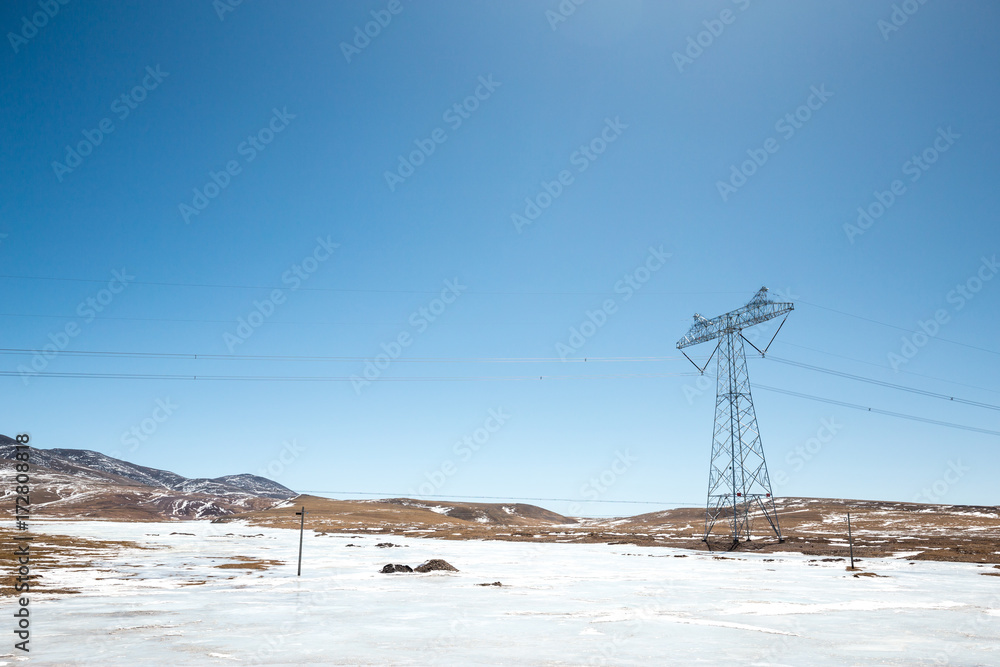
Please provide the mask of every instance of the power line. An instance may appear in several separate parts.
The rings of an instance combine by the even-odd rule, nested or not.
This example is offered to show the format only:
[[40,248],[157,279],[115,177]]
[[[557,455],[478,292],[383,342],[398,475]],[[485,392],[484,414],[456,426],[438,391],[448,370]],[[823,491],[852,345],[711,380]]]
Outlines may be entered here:
[[[779,340],[776,344],[790,346],[823,354],[886,370],[890,368],[886,365],[862,360],[847,356],[826,351],[811,347]],[[932,376],[905,370],[894,369],[893,372],[914,376],[978,390],[994,393],[1000,393],[997,389],[992,389]]]
[[[800,303],[845,316],[861,320],[913,334],[919,334],[926,335],[925,333],[906,328],[880,321],[875,319],[846,312],[812,303],[798,299],[795,303]],[[968,344],[937,336],[928,336],[928,340],[935,340],[952,344],[996,355],[1000,355],[1000,351],[993,350]]]
[[[232,325],[237,322],[237,318],[227,319],[168,318],[107,316],[102,314],[98,321],[168,322],[208,324],[223,324]],[[368,322],[364,321],[344,322],[322,321],[297,321],[268,319],[268,324],[307,326],[387,326],[410,327],[410,323],[404,321],[394,322]],[[27,313],[0,313],[0,317],[34,318],[39,319],[53,319],[65,321],[78,319],[79,315],[73,314],[58,315]],[[532,326],[547,324],[542,322],[521,322],[506,320],[490,322],[477,319],[478,324],[496,324]]]
[[[233,355],[153,352],[93,351],[61,351],[64,356],[119,358],[145,358],[178,360],[360,362],[370,361],[368,357],[346,356],[271,355]],[[360,379],[356,377],[329,376],[186,375],[182,374],[31,372],[32,375],[57,378],[184,380],[233,381],[350,381]],[[538,357],[473,357],[469,358],[424,358],[394,359],[399,363],[515,363],[519,364],[542,363],[638,363],[677,361],[679,357],[592,357],[576,358]],[[891,383],[844,372],[771,356],[769,359],[788,365],[897,390],[993,410],[1000,410],[999,406]],[[371,381],[521,381],[549,379],[584,379],[645,378],[690,376],[695,373],[649,373],[645,374],[617,374],[574,376],[529,376],[497,377],[483,376],[388,378],[378,378]],[[0,354],[19,355],[37,355],[38,351],[25,348],[0,348]],[[21,375],[21,371],[0,371],[0,376]]]
[[377,496],[381,499],[401,499],[420,500],[426,498],[436,498],[449,500],[466,499],[512,501],[602,503],[639,504],[662,505],[681,507],[701,507],[701,505],[687,502],[647,501],[613,500],[566,498],[515,497],[505,496],[500,497],[490,496],[462,495],[432,495],[420,494],[416,499],[406,493],[356,492],[350,491],[302,490],[297,493],[319,493],[337,495],[354,495]]
[[240,375],[236,376],[161,374],[39,372],[31,371],[0,371],[0,376],[14,376],[29,375],[33,377],[88,379],[157,380],[203,381],[262,381],[313,382],[419,382],[446,381],[533,381],[548,380],[658,378],[688,376],[698,375],[693,372],[670,373],[633,374],[576,375],[502,376],[437,376],[415,377],[385,377],[373,378],[337,376],[272,376]]
[[[222,320],[218,319],[130,317],[106,316],[102,314],[99,320],[104,321],[168,322],[226,324],[232,325],[237,319]],[[365,325],[380,326],[408,326],[408,322],[346,322],[310,321],[268,320],[268,324],[297,325],[355,326]],[[42,319],[74,320],[80,316],[73,314],[59,315],[28,313],[0,313],[0,317],[34,318]],[[519,324],[537,324],[535,323],[515,323]]]
[[[369,357],[349,356],[300,355],[259,355],[146,352],[66,350],[60,353],[66,356],[83,356],[117,358],[147,358],[181,360],[262,361],[359,362],[371,361]],[[633,356],[616,357],[594,357],[572,358],[548,357],[481,357],[459,358],[400,358],[393,361],[399,363],[569,363],[638,363],[678,361],[679,357]],[[988,409],[1000,410],[1000,406],[970,400],[930,391],[905,386],[773,356],[767,358],[780,363],[893,389]],[[39,351],[26,348],[0,348],[0,354],[35,356]]]
[[[270,290],[276,289],[276,285],[256,285],[209,283],[195,283],[129,280],[127,284],[162,287],[222,288],[227,289]],[[567,291],[463,290],[461,294],[532,296],[564,296],[568,295],[599,296],[614,295],[613,291]],[[442,289],[428,290],[404,290],[312,287],[298,286],[294,291],[312,291],[317,292],[434,295],[441,295]],[[0,279],[31,280],[107,284],[108,279],[96,279],[38,276],[0,275]],[[744,292],[720,291],[647,291],[639,290],[633,294],[666,295],[742,294]]]
[[[149,358],[181,360],[294,361],[324,361],[345,362],[370,361],[372,357],[345,356],[271,355],[207,354],[186,353],[64,350],[59,355],[70,356],[84,356],[122,358]],[[572,358],[550,357],[483,357],[461,358],[396,358],[393,363],[565,363],[644,362],[677,361],[681,357],[594,357]],[[38,351],[26,348],[0,348],[0,354],[37,356]]]
[[[228,376],[164,374],[153,374],[11,371],[0,371],[0,377],[11,377],[25,375],[36,377],[81,379],[196,381],[331,382],[473,382],[506,381],[577,380],[612,379],[656,379],[668,377],[696,376],[701,374],[693,372],[636,374],[508,376],[449,376],[413,377],[389,377],[369,378],[338,376],[264,376],[250,375]],[[760,389],[894,417],[938,425],[946,427],[1000,436],[1000,432],[883,410],[763,385],[754,385]]]
[[979,402],[915,388],[908,387],[874,379],[816,366],[772,356],[766,358],[777,362],[848,379],[864,382],[871,384],[949,401],[979,407],[1000,411],[1000,406]]
[[[363,378],[342,376],[202,375],[139,373],[29,372],[33,375],[56,378],[215,381],[261,381],[338,382],[357,381]],[[66,356],[121,358],[145,358],[179,360],[353,362],[370,361],[368,357],[342,356],[271,355],[231,355],[151,352],[84,351],[61,351]],[[471,358],[414,358],[393,360],[400,363],[638,363],[677,361],[679,357],[586,357],[582,358],[532,357],[477,357]],[[648,373],[644,374],[615,374],[570,376],[556,375],[495,377],[491,376],[460,376],[454,377],[434,376],[377,378],[370,381],[531,381],[535,380],[651,378],[693,376],[695,373]],[[1000,406],[909,387],[772,356],[768,358],[780,363],[892,389],[993,410],[1000,410]],[[23,355],[37,355],[37,351],[24,348],[0,348],[0,354]],[[0,376],[22,375],[22,371],[0,371]]]
[[1000,432],[996,431],[935,420],[917,416],[893,412],[861,405],[811,395],[758,384],[755,384],[755,388],[807,399],[889,416],[958,429],[1000,436]]

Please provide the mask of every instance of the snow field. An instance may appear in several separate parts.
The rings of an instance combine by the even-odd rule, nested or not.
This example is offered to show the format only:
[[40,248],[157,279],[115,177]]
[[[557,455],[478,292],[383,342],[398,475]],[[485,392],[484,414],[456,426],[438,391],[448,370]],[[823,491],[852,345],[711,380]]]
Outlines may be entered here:
[[[979,573],[996,570],[963,563],[865,559],[859,567],[884,576],[854,578],[843,561],[827,562],[798,554],[720,554],[638,546],[434,540],[383,535],[319,535],[306,531],[302,577],[296,577],[297,531],[205,522],[133,523],[97,522],[37,522],[32,526],[41,542],[45,533],[134,541],[156,549],[126,550],[89,568],[42,571],[47,586],[81,590],[78,595],[33,595],[32,663],[50,665],[643,665],[987,665],[1000,663],[1000,578]],[[387,562],[416,565],[429,558],[444,558],[461,572],[383,575],[377,571]],[[284,562],[267,570],[217,568],[241,557]],[[0,665],[17,663],[6,647]],[[391,542],[401,547],[376,548],[378,542]],[[477,586],[498,580],[503,586]]]

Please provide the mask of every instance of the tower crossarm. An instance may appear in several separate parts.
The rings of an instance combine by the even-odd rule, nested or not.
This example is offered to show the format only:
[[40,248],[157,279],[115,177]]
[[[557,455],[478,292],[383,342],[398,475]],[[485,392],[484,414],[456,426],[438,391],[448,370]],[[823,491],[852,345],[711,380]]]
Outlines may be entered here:
[[693,315],[695,322],[684,337],[677,342],[677,348],[681,349],[718,338],[728,333],[738,332],[744,329],[786,314],[795,309],[791,302],[777,302],[769,299],[767,287],[762,287],[748,303],[741,307],[712,319],[708,319],[698,314]]

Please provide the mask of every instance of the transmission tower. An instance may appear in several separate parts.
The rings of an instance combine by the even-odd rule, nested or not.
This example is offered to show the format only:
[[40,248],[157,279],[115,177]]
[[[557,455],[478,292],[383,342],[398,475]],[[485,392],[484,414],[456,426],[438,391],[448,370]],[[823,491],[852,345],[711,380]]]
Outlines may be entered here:
[[[737,547],[742,539],[751,540],[751,514],[759,508],[779,540],[783,542],[774,503],[763,449],[753,404],[743,343],[749,343],[763,357],[794,307],[792,303],[771,301],[766,287],[762,287],[746,305],[709,320],[695,313],[694,323],[686,335],[677,342],[677,347],[702,374],[718,352],[717,394],[704,537],[706,543],[716,523],[727,518],[730,523],[731,548]],[[742,330],[783,315],[784,319],[763,351],[742,335]],[[717,345],[704,366],[698,366],[682,348],[717,339]]]

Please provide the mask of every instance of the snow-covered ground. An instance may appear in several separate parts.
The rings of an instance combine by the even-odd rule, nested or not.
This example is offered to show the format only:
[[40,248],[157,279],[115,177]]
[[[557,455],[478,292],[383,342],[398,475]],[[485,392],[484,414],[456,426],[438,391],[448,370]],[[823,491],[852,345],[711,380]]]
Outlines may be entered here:
[[[142,551],[128,550],[89,569],[44,571],[47,586],[82,590],[80,595],[33,596],[31,662],[40,665],[550,665],[921,665],[1000,665],[1000,577],[979,575],[993,569],[964,564],[865,559],[861,566],[884,577],[853,577],[842,562],[825,562],[797,554],[716,554],[624,545],[545,544],[435,540],[379,535],[305,535],[303,576],[295,577],[298,532],[235,524],[184,523],[35,522],[35,532],[134,541],[163,548]],[[387,562],[417,565],[428,558],[444,558],[461,572],[383,575],[377,571]],[[286,563],[265,571],[216,568],[239,557],[281,560]],[[12,664],[9,641],[0,664]],[[378,549],[376,543],[388,541],[404,546]],[[476,586],[498,580],[503,586]]]

